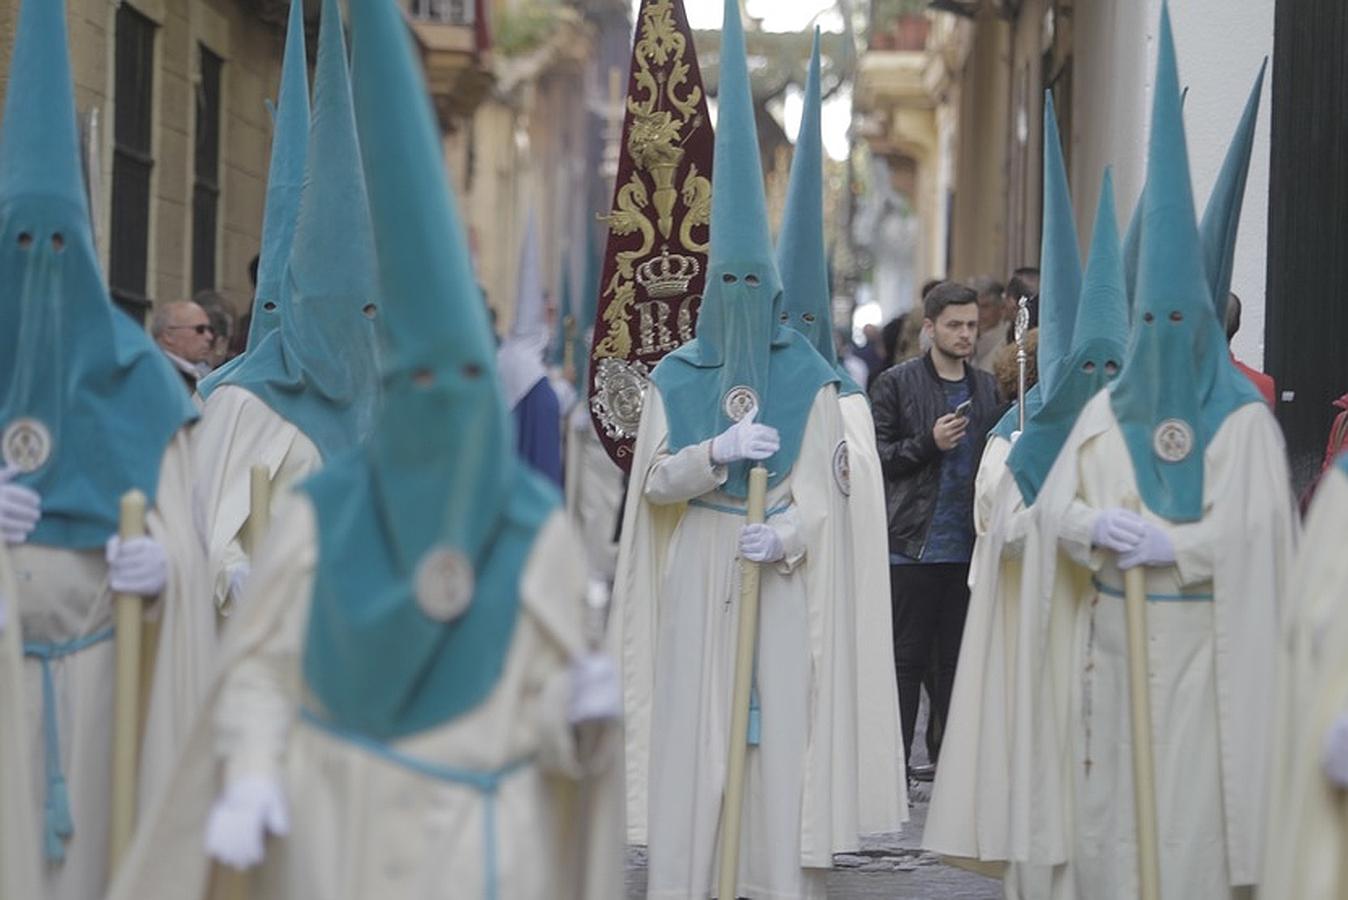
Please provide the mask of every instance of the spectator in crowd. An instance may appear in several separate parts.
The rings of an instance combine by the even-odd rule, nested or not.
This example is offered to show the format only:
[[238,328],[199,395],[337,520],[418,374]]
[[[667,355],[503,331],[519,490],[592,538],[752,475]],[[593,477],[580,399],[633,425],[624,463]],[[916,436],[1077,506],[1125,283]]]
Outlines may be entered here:
[[[1270,407],[1276,409],[1276,400],[1277,396],[1275,380],[1270,376],[1238,360],[1232,351],[1231,359],[1234,366],[1253,383]],[[1240,328],[1242,307],[1241,299],[1233,292],[1229,292],[1225,318],[1225,328],[1228,347]]]
[[923,673],[936,649],[939,675],[932,700],[933,714],[943,720],[948,706],[968,599],[967,575],[974,537],[972,514],[974,477],[986,434],[997,419],[999,404],[994,376],[969,365],[976,344],[979,313],[976,292],[960,284],[942,283],[928,292],[923,304],[923,330],[932,343],[929,351],[880,375],[871,390],[879,451],[886,484],[896,665],[906,759],[910,759]]
[[[230,340],[228,358],[231,359],[240,355],[246,350],[251,326],[252,312],[250,307],[239,319]],[[250,283],[250,297],[256,297],[257,287],[258,268],[260,263],[260,255],[255,255],[251,261],[248,268]]]
[[1004,297],[1004,318],[1009,324],[1005,333],[1005,343],[1012,343],[1014,339],[1014,323],[1021,297],[1030,298],[1031,327],[1037,327],[1037,311],[1040,280],[1040,270],[1035,267],[1020,267],[1014,271],[1006,286]]
[[886,368],[888,364],[884,356],[881,330],[879,326],[874,324],[869,324],[863,327],[863,343],[857,351],[857,356],[866,364],[868,371],[865,383],[868,388],[871,380]]
[[[991,371],[996,379],[1000,395],[1003,399],[1002,408],[1003,412],[1015,401],[1019,399],[1019,366],[1017,348],[1014,343],[1001,346],[994,357]],[[1037,362],[1038,340],[1038,328],[1032,328],[1026,334],[1026,392],[1036,384],[1038,379]]]
[[209,319],[214,334],[207,360],[212,370],[231,358],[230,351],[234,326],[234,315],[227,300],[220,294],[213,290],[205,289],[197,292],[192,298],[194,303],[205,311]]
[[1009,317],[1004,313],[1003,284],[987,276],[973,280],[972,286],[978,295],[979,317],[979,335],[974,359],[974,363],[978,368],[991,372],[997,351],[1007,343],[1006,336],[1014,320],[1014,314]]
[[151,335],[180,374],[190,392],[195,392],[197,381],[211,371],[209,360],[215,333],[207,312],[194,301],[175,301],[156,306],[151,319]]

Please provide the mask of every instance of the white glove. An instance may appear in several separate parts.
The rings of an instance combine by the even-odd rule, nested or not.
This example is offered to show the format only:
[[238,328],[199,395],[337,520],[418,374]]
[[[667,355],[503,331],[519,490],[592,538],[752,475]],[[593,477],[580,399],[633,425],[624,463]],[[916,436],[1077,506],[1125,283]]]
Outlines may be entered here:
[[1122,571],[1138,566],[1160,567],[1173,565],[1177,559],[1171,538],[1164,530],[1152,523],[1144,520],[1144,533],[1138,544],[1132,549],[1119,555],[1117,563]]
[[739,540],[739,552],[747,560],[758,563],[772,563],[781,560],[785,555],[785,549],[781,538],[773,528],[764,524],[750,524],[742,527]]
[[1013,448],[1020,437],[1022,433],[1020,430],[1015,430],[1010,433],[1009,443]]
[[167,579],[167,557],[162,545],[151,537],[137,537],[124,542],[117,536],[113,536],[106,544],[105,557],[109,565],[109,585],[113,592],[149,596],[158,595],[164,589]]
[[19,472],[16,466],[7,466],[0,470],[0,535],[7,544],[19,544],[24,543],[35,527],[41,516],[41,500],[38,493],[24,486],[10,483]]
[[568,723],[574,726],[586,722],[619,719],[622,714],[622,698],[621,681],[616,665],[608,655],[600,653],[590,653],[574,661],[571,667],[571,691],[568,710]]
[[711,447],[711,455],[714,465],[724,465],[741,460],[757,461],[767,459],[777,452],[780,447],[779,432],[771,426],[754,424],[759,410],[755,406],[736,423],[714,438]]
[[1348,712],[1340,715],[1333,723],[1324,737],[1322,751],[1322,767],[1327,778],[1340,788],[1348,788]]
[[1120,508],[1108,508],[1099,513],[1092,526],[1091,541],[1093,545],[1122,553],[1134,550],[1142,540],[1147,528],[1147,523],[1139,514]]
[[245,776],[230,782],[212,806],[206,826],[205,849],[209,856],[235,869],[246,869],[258,865],[264,857],[266,835],[286,836],[289,830],[288,809],[280,783],[273,777]]

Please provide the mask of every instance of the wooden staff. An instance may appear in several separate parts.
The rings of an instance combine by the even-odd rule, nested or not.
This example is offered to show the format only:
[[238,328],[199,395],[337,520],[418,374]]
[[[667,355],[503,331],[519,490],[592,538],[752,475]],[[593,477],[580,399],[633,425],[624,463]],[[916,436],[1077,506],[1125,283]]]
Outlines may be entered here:
[[[1156,802],[1149,685],[1149,661],[1146,616],[1147,593],[1144,567],[1137,566],[1123,572],[1125,594],[1131,714],[1131,732],[1135,814],[1137,838],[1140,896],[1141,900],[1160,900]],[[1126,497],[1123,508],[1135,513],[1140,510],[1137,497]]]
[[[115,685],[111,815],[109,848],[111,872],[115,873],[130,844],[134,826],[137,785],[142,627],[144,599],[136,594],[119,593],[114,596],[115,616]],[[122,496],[120,503],[119,536],[123,543],[144,535],[146,498],[141,491],[133,489]]]
[[[256,560],[270,523],[270,503],[271,487],[269,471],[266,465],[258,464],[250,468],[250,511],[245,524],[243,538],[251,562]],[[214,861],[211,868],[211,881],[207,894],[210,900],[247,900],[251,895],[251,873],[230,868]]]
[[[723,796],[721,858],[717,895],[724,900],[734,900],[736,894],[748,736],[748,723],[759,606],[760,564],[741,558],[740,611],[726,782]],[[756,465],[749,472],[746,524],[764,524],[768,472],[762,465]]]

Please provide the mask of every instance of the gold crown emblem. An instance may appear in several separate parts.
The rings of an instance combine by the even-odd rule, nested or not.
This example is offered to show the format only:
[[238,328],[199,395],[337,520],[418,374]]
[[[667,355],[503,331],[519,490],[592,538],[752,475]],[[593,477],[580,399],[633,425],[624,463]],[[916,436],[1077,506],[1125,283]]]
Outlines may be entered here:
[[636,280],[651,298],[667,298],[679,296],[686,293],[690,282],[700,273],[700,264],[695,258],[678,254],[670,254],[668,247],[664,246],[660,255],[648,260],[636,269]]

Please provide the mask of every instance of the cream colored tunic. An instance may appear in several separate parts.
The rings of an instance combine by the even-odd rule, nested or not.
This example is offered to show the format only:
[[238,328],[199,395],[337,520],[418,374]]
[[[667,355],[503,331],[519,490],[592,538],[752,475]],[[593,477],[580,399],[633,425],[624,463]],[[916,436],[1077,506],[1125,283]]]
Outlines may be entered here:
[[846,500],[850,515],[850,537],[845,539],[852,549],[852,574],[855,580],[856,644],[857,682],[870,688],[857,694],[858,771],[864,773],[858,804],[858,827],[862,834],[896,832],[909,817],[894,656],[888,557],[888,521],[885,490],[871,407],[865,395],[857,392],[840,398],[839,405],[848,449],[847,460],[850,493]]
[[[707,442],[669,454],[664,406],[657,390],[647,393],[628,495],[609,635],[624,668],[629,843],[649,845],[649,897],[709,897],[715,877],[718,827],[726,760],[739,605],[738,535],[743,524],[743,502],[719,492],[726,470],[711,465]],[[835,465],[844,435],[836,389],[829,386],[817,394],[793,471],[768,493],[769,522],[784,540],[785,560],[762,568],[756,672],[762,724],[761,743],[749,750],[739,890],[753,898],[823,897],[825,872],[834,853],[858,847],[865,773],[876,772],[881,782],[899,779],[903,761],[892,746],[865,746],[859,742],[858,710],[888,710],[882,685],[862,682],[857,672],[878,671],[886,662],[870,658],[879,642],[859,642],[847,496]],[[901,801],[882,797],[871,809],[896,810]]]
[[609,457],[595,430],[587,410],[581,409],[579,415],[568,416],[565,479],[568,511],[579,530],[585,545],[592,573],[607,582],[612,582],[616,570],[618,547],[616,538],[623,501],[623,472]]
[[1289,601],[1296,604],[1284,621],[1279,698],[1280,721],[1274,731],[1276,743],[1271,789],[1272,808],[1260,895],[1267,900],[1296,897],[1302,900],[1340,900],[1348,889],[1348,792],[1328,781],[1321,766],[1324,736],[1332,723],[1348,711],[1348,539],[1348,479],[1339,468],[1331,468],[1324,477],[1307,519],[1305,535],[1289,587]]
[[[225,779],[247,774],[279,775],[289,800],[291,836],[269,840],[266,861],[253,876],[255,900],[306,898],[346,900],[484,896],[487,811],[479,790],[418,773],[307,723],[296,715],[305,698],[301,665],[316,556],[315,522],[308,498],[292,494],[276,512],[273,537],[259,556],[237,624],[230,632],[226,663],[188,755],[180,760],[168,794],[152,812],[111,895],[115,898],[187,900],[205,895],[208,871],[201,849],[207,812],[222,783],[212,756],[224,760]],[[561,514],[555,514],[539,533],[520,582],[523,605],[500,681],[482,705],[451,722],[390,745],[397,753],[443,767],[494,773],[522,759],[531,761],[503,780],[495,801],[498,896],[503,899],[584,898],[604,900],[621,895],[621,841],[616,802],[611,813],[592,806],[584,819],[576,815],[576,781],[603,768],[604,741],[582,756],[566,719],[570,660],[580,652],[585,575],[580,548]]]
[[[147,639],[144,651],[153,661],[153,679],[148,688],[138,790],[142,810],[158,795],[204,695],[214,664],[214,626],[203,554],[190,514],[190,458],[187,431],[179,431],[164,454],[154,508],[147,513],[147,533],[163,545],[170,564],[165,592],[146,611],[158,639]],[[107,640],[49,662],[53,683],[61,766],[67,783],[74,833],[65,843],[65,862],[45,867],[43,897],[52,900],[92,900],[104,894],[108,872],[108,829],[110,817],[114,642]],[[25,544],[10,548],[25,643],[63,644],[96,635],[112,626],[113,606],[103,549],[79,551]],[[41,832],[46,794],[43,664],[30,655],[24,663],[31,796],[28,811]]]
[[322,467],[321,455],[307,436],[250,391],[234,385],[225,385],[211,393],[205,404],[203,418],[195,428],[192,442],[193,462],[197,480],[194,491],[200,532],[207,546],[214,601],[218,610],[227,612],[230,604],[229,589],[231,571],[249,560],[240,539],[250,512],[250,483],[252,466],[262,464],[268,468],[273,498],[294,483]]
[[24,689],[22,646],[16,601],[17,593],[7,547],[0,541],[0,900],[28,900],[42,895],[40,872],[41,823],[33,818],[29,797],[31,790],[31,763]]
[[[1176,525],[1143,510],[1142,515],[1167,532],[1176,551],[1176,565],[1146,569],[1153,756],[1155,761],[1162,896],[1201,899],[1245,896],[1258,877],[1266,814],[1266,781],[1273,723],[1274,635],[1296,527],[1281,434],[1264,404],[1250,404],[1230,413],[1206,450],[1203,519]],[[1034,866],[1020,896],[1130,898],[1137,896],[1126,641],[1120,575],[1111,555],[1092,549],[1089,536],[1096,511],[1121,505],[1137,491],[1128,452],[1105,391],[1087,404],[1037,499],[1025,547],[1022,606],[1032,598],[1037,615],[1021,615],[1013,706],[1009,848],[1012,860]]]
[[983,454],[975,477],[974,508],[974,523],[976,536],[981,536],[987,533],[993,522],[997,492],[1003,475],[1007,470],[1006,464],[1012,446],[1010,442],[1001,436],[990,433],[987,437]]

